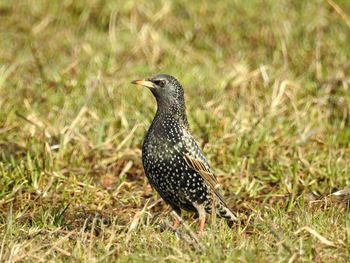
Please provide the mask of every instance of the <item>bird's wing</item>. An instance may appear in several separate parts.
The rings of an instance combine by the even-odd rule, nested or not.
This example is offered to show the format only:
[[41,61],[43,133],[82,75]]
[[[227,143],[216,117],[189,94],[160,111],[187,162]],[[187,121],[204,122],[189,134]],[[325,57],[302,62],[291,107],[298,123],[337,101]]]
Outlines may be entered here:
[[184,158],[185,158],[186,163],[202,177],[205,182],[210,188],[212,191],[220,200],[222,202],[226,205],[226,203],[223,197],[218,190],[219,186],[218,182],[213,171],[209,168],[207,164],[205,164],[200,160],[188,154],[185,154]]
[[216,177],[200,148],[193,137],[193,136],[188,133],[185,133],[184,140],[186,145],[185,147],[189,151],[185,154],[184,158],[188,166],[199,174],[203,179],[206,185],[208,185],[211,190],[220,201],[227,206],[225,201],[222,195],[220,194],[219,189],[220,186],[216,178]]
[[185,158],[186,162],[190,167],[201,175],[205,181],[211,188],[216,189],[219,185],[217,180],[213,172],[201,161],[194,157],[189,154],[185,154]]

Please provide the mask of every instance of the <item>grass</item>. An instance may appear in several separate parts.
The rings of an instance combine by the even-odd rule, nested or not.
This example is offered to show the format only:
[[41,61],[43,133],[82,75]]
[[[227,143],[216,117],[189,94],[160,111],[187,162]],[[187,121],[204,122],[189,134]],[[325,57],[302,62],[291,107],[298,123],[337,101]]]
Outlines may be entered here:
[[[349,209],[343,201],[329,195],[333,192],[350,186],[350,78],[350,30],[349,26],[350,6],[349,1],[221,1],[215,4],[208,1],[69,1],[0,1],[0,262],[144,262],[347,262],[350,256],[350,230]],[[185,236],[180,239],[165,227],[171,219],[168,208],[150,187],[144,175],[140,159],[142,140],[155,112],[155,102],[149,91],[130,85],[131,80],[156,74],[161,72],[175,75],[184,84],[190,127],[217,174],[229,204],[241,214],[242,222],[231,231],[221,220],[208,224],[205,235],[200,239],[201,249],[189,242],[184,226],[180,230]],[[189,213],[183,216],[193,231],[197,231],[197,223]]]

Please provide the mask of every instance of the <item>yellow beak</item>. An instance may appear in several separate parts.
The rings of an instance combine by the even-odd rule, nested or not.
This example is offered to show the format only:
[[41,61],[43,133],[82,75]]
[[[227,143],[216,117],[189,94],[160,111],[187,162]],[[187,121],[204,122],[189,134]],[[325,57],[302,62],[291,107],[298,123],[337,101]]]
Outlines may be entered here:
[[130,82],[133,84],[139,85],[150,88],[154,88],[154,83],[150,81],[146,80],[137,80]]

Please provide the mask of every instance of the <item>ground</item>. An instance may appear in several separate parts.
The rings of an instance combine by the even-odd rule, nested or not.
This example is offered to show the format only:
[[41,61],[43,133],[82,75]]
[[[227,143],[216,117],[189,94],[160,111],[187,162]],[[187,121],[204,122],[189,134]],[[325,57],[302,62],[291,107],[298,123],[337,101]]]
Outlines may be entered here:
[[[348,188],[350,184],[350,2],[345,0],[279,1],[152,1],[66,0],[62,1],[21,0],[0,2],[0,261],[7,262],[221,262],[347,262],[350,256],[350,218],[346,200],[332,196],[335,191]],[[192,131],[217,175],[223,193],[229,204],[240,216],[240,222],[230,230],[224,221],[210,217],[205,233],[197,242],[189,235],[198,232],[197,220],[190,214],[183,214],[186,225],[182,225],[177,234],[168,228],[173,219],[169,208],[150,187],[144,175],[140,158],[143,137],[157,108],[150,91],[130,84],[132,80],[165,72],[175,76],[184,84],[188,118]]]

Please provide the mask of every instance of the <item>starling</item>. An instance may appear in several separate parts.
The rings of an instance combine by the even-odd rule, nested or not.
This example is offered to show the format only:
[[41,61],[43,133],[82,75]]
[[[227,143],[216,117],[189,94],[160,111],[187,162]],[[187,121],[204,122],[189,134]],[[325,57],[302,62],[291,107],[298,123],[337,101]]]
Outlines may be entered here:
[[[236,220],[234,213],[227,205],[223,197],[218,190],[218,182],[209,164],[195,140],[191,134],[185,111],[184,91],[178,80],[170,75],[160,74],[148,79],[131,82],[149,88],[156,100],[157,104],[157,112],[148,131],[145,136],[142,151],[142,161],[145,173],[150,183],[164,200],[179,216],[181,213],[181,209],[198,213],[200,225],[199,226],[199,232],[202,233],[204,228],[206,213],[211,213],[213,208],[218,216],[226,219],[231,226]],[[178,225],[179,222],[175,222],[174,227]]]

